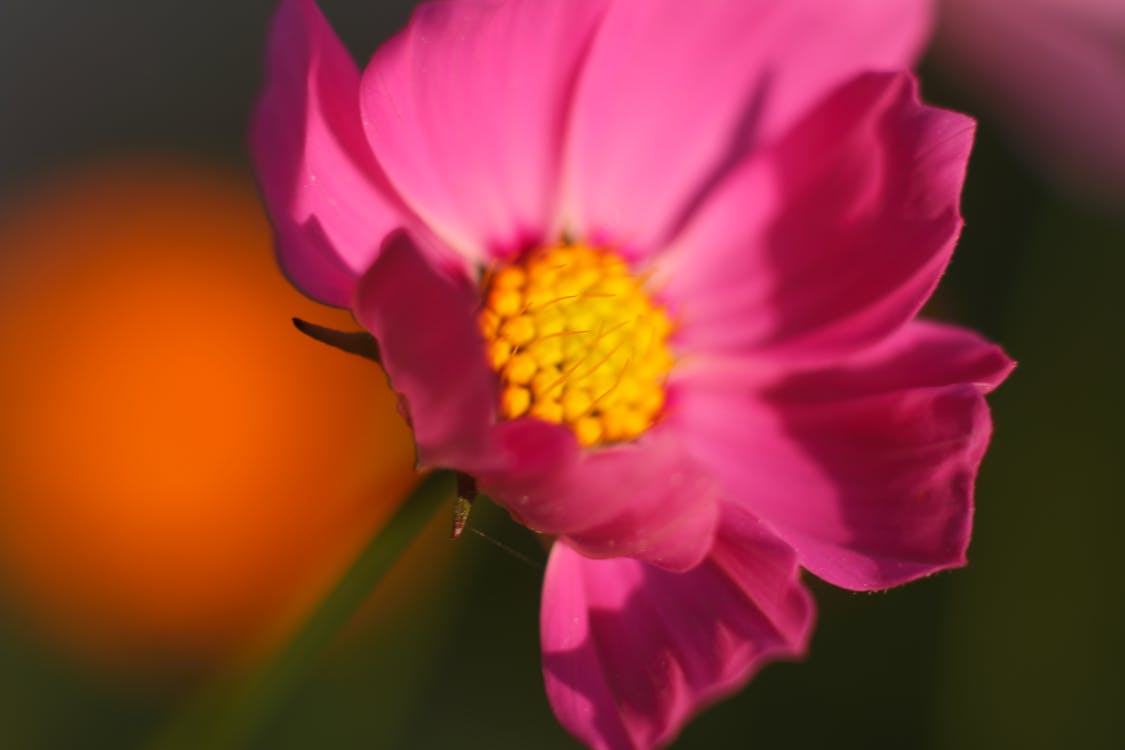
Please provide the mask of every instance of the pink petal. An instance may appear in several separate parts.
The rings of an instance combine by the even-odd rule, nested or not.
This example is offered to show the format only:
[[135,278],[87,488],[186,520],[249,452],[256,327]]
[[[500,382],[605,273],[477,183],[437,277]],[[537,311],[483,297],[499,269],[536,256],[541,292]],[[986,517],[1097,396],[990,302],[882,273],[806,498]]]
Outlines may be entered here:
[[973,121],[961,115],[919,104],[914,80],[907,75],[869,74],[842,86],[778,144],[725,182],[678,239],[662,268],[665,296],[678,304],[684,350],[719,357],[752,357],[760,368],[827,362],[877,342],[913,318],[930,295],[949,260],[961,226],[959,199],[973,134]]
[[305,293],[325,303],[345,307],[350,304],[356,280],[370,264],[387,233],[402,223],[396,202],[371,155],[362,132],[359,109],[359,78],[356,66],[311,0],[284,0],[272,23],[267,46],[267,65],[264,89],[253,113],[250,138],[252,154],[264,198],[274,223],[280,262],[285,273]]
[[717,486],[686,453],[674,432],[657,426],[636,442],[593,450],[581,449],[567,429],[532,420],[520,420],[500,425],[498,442],[508,448],[505,473],[480,476],[481,488],[506,507],[522,523],[545,534],[562,535],[571,546],[592,557],[632,556],[670,570],[685,570],[697,565],[711,547],[720,507]]
[[975,93],[982,110],[998,117],[1044,166],[1069,179],[1082,181],[1120,199],[1125,198],[1125,3],[1119,0],[945,0],[941,3],[940,30],[936,46],[938,60],[959,76],[959,83]]
[[702,10],[698,4],[669,0],[621,0],[613,4],[593,46],[576,94],[568,147],[566,208],[568,226],[575,234],[645,251],[658,250],[670,231],[729,160],[741,158],[753,144],[766,144],[784,132],[833,87],[863,71],[907,68],[923,44],[929,28],[930,4],[922,0],[827,2],[820,0],[712,0]]
[[455,468],[490,467],[498,456],[490,437],[498,395],[495,378],[483,356],[483,343],[475,323],[478,304],[474,287],[460,272],[444,272],[431,264],[405,232],[397,232],[389,237],[378,257],[359,283],[355,307],[356,318],[379,342],[381,360],[394,390],[402,397],[413,429],[420,465]]
[[491,252],[511,252],[526,244],[553,240],[558,228],[554,211],[558,164],[570,95],[584,54],[603,11],[604,0],[477,2],[455,1],[420,5],[407,29],[377,52],[362,79],[362,103],[368,137],[381,164],[407,201],[450,244],[470,258],[481,260]]
[[967,330],[916,321],[880,347],[847,364],[792,377],[766,392],[754,393],[732,381],[681,383],[679,389],[680,406],[673,417],[696,453],[724,482],[727,493],[770,523],[780,536],[797,550],[802,565],[830,583],[853,589],[881,589],[964,563],[971,527],[973,486],[992,428],[984,394],[1004,379],[1013,365],[1003,352]]
[[544,582],[541,622],[544,673],[548,696],[559,720],[570,732],[595,750],[645,750],[671,741],[688,718],[705,705],[741,688],[766,661],[803,655],[813,621],[813,603],[799,581],[794,553],[745,512],[729,509],[708,560],[686,574],[671,573],[628,559],[590,560],[561,542],[554,546]]

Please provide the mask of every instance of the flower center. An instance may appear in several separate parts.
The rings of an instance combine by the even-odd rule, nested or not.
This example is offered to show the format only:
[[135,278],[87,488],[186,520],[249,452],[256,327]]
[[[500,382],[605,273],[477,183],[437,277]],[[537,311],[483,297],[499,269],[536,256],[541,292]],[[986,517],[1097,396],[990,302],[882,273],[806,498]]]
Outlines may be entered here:
[[509,419],[527,416],[569,426],[583,445],[592,446],[635,439],[655,423],[664,405],[664,382],[673,360],[666,341],[672,326],[664,308],[654,303],[644,288],[644,280],[632,274],[624,260],[614,253],[581,245],[561,244],[530,252],[517,261],[498,267],[483,280],[485,304],[478,318],[486,343],[487,359],[501,379],[500,415]]

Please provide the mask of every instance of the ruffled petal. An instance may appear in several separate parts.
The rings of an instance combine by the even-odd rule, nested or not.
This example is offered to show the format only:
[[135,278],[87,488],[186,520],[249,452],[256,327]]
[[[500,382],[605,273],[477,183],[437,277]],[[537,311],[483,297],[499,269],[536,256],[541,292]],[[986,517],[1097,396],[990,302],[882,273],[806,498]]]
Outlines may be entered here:
[[311,0],[284,0],[273,21],[268,39],[265,84],[253,114],[250,133],[251,150],[264,200],[274,224],[280,265],[295,285],[317,300],[344,308],[350,304],[356,281],[370,264],[387,233],[402,223],[397,201],[376,166],[362,132],[359,108],[359,74],[354,63]]
[[961,227],[960,196],[975,123],[963,115],[920,105],[912,76],[873,74],[861,76],[839,89],[774,149],[755,160],[724,184],[677,241],[661,272],[666,297],[678,305],[684,350],[719,358],[732,355],[755,359],[758,367],[788,367],[830,362],[879,341],[913,318],[932,292],[948,262]]
[[697,4],[671,0],[618,0],[605,18],[577,90],[568,144],[564,206],[568,229],[577,236],[631,248],[639,253],[659,250],[672,230],[701,199],[718,174],[750,150],[773,141],[833,87],[863,71],[908,68],[924,43],[930,27],[930,3],[923,0],[828,2],[821,0],[712,0],[702,12]]
[[571,546],[592,557],[632,556],[670,570],[687,570],[700,562],[711,546],[719,514],[718,486],[686,452],[673,432],[656,426],[636,442],[592,450],[581,449],[569,429],[533,420],[518,420],[498,425],[496,442],[505,448],[504,472],[479,476],[482,489],[502,504],[522,523],[539,532],[563,536]]
[[744,685],[758,668],[771,659],[799,657],[805,651],[814,616],[812,600],[800,582],[794,553],[748,514],[729,508],[710,556],[688,573],[674,574],[628,559],[590,560],[560,542],[554,546],[544,582],[541,621],[543,664],[547,694],[558,718],[569,731],[595,750],[645,750],[670,741],[695,711]]
[[420,5],[407,29],[375,53],[362,81],[362,104],[368,138],[380,162],[405,199],[447,243],[473,260],[483,260],[491,253],[511,252],[529,244],[553,240],[559,158],[571,92],[586,49],[603,11],[604,0],[477,2],[456,0]]
[[883,345],[849,363],[788,378],[779,385],[756,394],[721,374],[709,383],[701,372],[692,382],[676,384],[681,406],[672,416],[698,459],[723,479],[728,495],[771,524],[777,533],[797,550],[802,565],[832,584],[859,590],[885,588],[964,563],[971,528],[974,481],[990,436],[992,422],[983,396],[1005,378],[1014,365],[999,348],[962,329],[916,321]]
[[498,393],[495,378],[483,356],[484,346],[475,322],[478,303],[474,288],[458,271],[446,272],[430,263],[405,231],[391,234],[369,271],[360,279],[354,311],[358,321],[378,339],[381,360],[393,388],[401,396],[414,436],[421,466],[494,468],[500,457],[491,438]]

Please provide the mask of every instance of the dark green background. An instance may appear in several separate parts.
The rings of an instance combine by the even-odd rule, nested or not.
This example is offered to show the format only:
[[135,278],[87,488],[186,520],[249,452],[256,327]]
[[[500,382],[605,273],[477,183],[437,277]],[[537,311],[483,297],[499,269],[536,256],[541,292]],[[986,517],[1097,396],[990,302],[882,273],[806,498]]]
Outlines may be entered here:
[[[1010,137],[984,119],[965,194],[966,231],[935,308],[1001,342],[1021,365],[993,399],[996,434],[978,484],[977,522],[969,567],[883,594],[852,594],[813,582],[821,616],[808,661],[768,667],[742,694],[708,711],[689,726],[676,748],[808,747],[907,748],[1125,748],[1125,469],[1122,281],[1125,277],[1124,214],[1053,187],[1007,146]],[[30,181],[67,166],[117,154],[168,153],[243,166],[245,117],[256,88],[264,26],[273,3],[261,1],[5,0],[0,9],[0,203]],[[448,579],[419,607],[352,639],[330,652],[261,746],[275,748],[574,748],[552,718],[540,685],[537,641],[538,571],[471,535],[459,543]],[[0,637],[0,746],[16,748],[137,747],[165,721],[183,690],[131,686],[83,673],[8,624]],[[406,19],[410,2],[323,0],[326,13],[361,59]],[[958,83],[927,66],[922,75],[929,100],[972,111]],[[485,510],[476,520],[505,542],[536,555],[535,544],[498,512]]]

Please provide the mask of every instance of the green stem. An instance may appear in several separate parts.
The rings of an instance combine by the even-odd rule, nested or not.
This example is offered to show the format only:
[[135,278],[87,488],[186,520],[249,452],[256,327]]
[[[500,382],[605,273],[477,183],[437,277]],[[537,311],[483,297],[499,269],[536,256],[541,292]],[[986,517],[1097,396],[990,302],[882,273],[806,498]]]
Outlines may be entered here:
[[352,617],[437,509],[453,496],[453,478],[448,472],[434,472],[427,476],[403,503],[390,520],[372,539],[317,608],[284,646],[266,663],[231,693],[225,690],[209,695],[191,707],[151,745],[154,749],[169,750],[190,747],[206,747],[212,750],[246,748],[257,742],[311,669],[320,654]]

